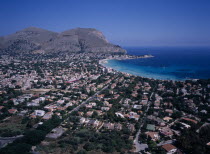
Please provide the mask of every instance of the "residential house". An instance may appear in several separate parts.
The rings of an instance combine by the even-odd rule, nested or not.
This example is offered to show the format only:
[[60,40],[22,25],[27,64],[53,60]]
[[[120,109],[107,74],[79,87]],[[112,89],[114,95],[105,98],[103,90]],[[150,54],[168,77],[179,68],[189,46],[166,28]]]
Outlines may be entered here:
[[173,145],[171,144],[166,144],[161,147],[166,151],[167,154],[173,154],[177,152],[177,148]]
[[46,111],[40,110],[35,110],[35,112],[34,112],[36,116],[40,116],[40,117],[44,116],[45,112]]
[[11,114],[15,114],[17,111],[17,109],[10,109],[7,111]]
[[158,135],[158,132],[153,132],[149,131],[149,132],[144,133],[148,136],[146,137],[149,137],[151,140],[156,141],[160,139],[159,133]]
[[62,135],[65,131],[65,129],[61,127],[56,127],[58,128],[54,128],[51,132],[46,135],[46,138],[55,139],[59,138],[61,135],[62,137]]
[[103,127],[106,129],[110,130],[114,130],[114,124],[112,123],[104,123]]
[[168,127],[163,127],[159,129],[160,133],[161,134],[168,137],[172,137],[173,133],[173,131]]
[[114,125],[114,129],[119,131],[122,130],[122,124],[118,123],[117,123],[115,124]]
[[47,120],[48,120],[52,117],[53,113],[51,112],[47,112],[42,118],[42,119]]

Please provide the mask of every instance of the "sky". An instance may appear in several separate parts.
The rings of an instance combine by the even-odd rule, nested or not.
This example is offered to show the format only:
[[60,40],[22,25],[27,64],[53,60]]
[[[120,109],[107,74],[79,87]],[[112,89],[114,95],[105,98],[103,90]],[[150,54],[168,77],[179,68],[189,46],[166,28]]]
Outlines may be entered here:
[[210,0],[0,0],[0,36],[11,34],[17,31],[31,26],[45,29],[53,31],[60,32],[74,28],[80,27],[85,28],[95,28],[103,32],[106,37],[110,42],[123,46],[210,46]]

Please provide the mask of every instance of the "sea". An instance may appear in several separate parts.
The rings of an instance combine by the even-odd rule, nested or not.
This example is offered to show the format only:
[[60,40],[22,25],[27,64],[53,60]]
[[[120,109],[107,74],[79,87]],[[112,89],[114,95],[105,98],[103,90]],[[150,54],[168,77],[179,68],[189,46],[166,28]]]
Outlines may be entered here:
[[192,79],[210,79],[210,47],[126,47],[127,54],[132,55],[142,55],[149,54],[155,56],[151,58],[128,59],[124,60],[108,60],[108,62],[104,64],[106,67],[110,67],[118,71],[119,71],[139,76],[163,80],[173,80],[180,81]]

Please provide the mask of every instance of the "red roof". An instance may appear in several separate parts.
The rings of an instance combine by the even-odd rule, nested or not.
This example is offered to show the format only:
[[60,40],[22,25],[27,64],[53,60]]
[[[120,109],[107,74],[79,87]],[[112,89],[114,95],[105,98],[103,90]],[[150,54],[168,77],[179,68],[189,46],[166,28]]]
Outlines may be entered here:
[[12,114],[17,112],[17,109],[9,109],[8,112]]
[[196,124],[199,123],[197,121],[189,118],[181,118],[184,120],[192,122]]
[[173,149],[177,149],[174,145],[170,144],[166,144],[161,147],[167,151],[167,152],[172,150]]

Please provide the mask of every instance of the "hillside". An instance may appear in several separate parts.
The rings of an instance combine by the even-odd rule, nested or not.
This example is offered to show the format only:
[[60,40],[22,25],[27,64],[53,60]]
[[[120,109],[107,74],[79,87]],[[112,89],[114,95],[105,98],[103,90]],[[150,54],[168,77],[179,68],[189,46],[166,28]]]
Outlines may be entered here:
[[37,51],[46,53],[51,52],[61,52],[65,51],[70,52],[114,52],[125,53],[126,51],[119,46],[109,43],[106,39],[102,32],[92,28],[78,28],[69,30],[59,33],[54,32],[34,27],[31,27],[24,29],[13,34],[2,37],[0,37],[0,50],[1,54],[16,54],[33,53]]

